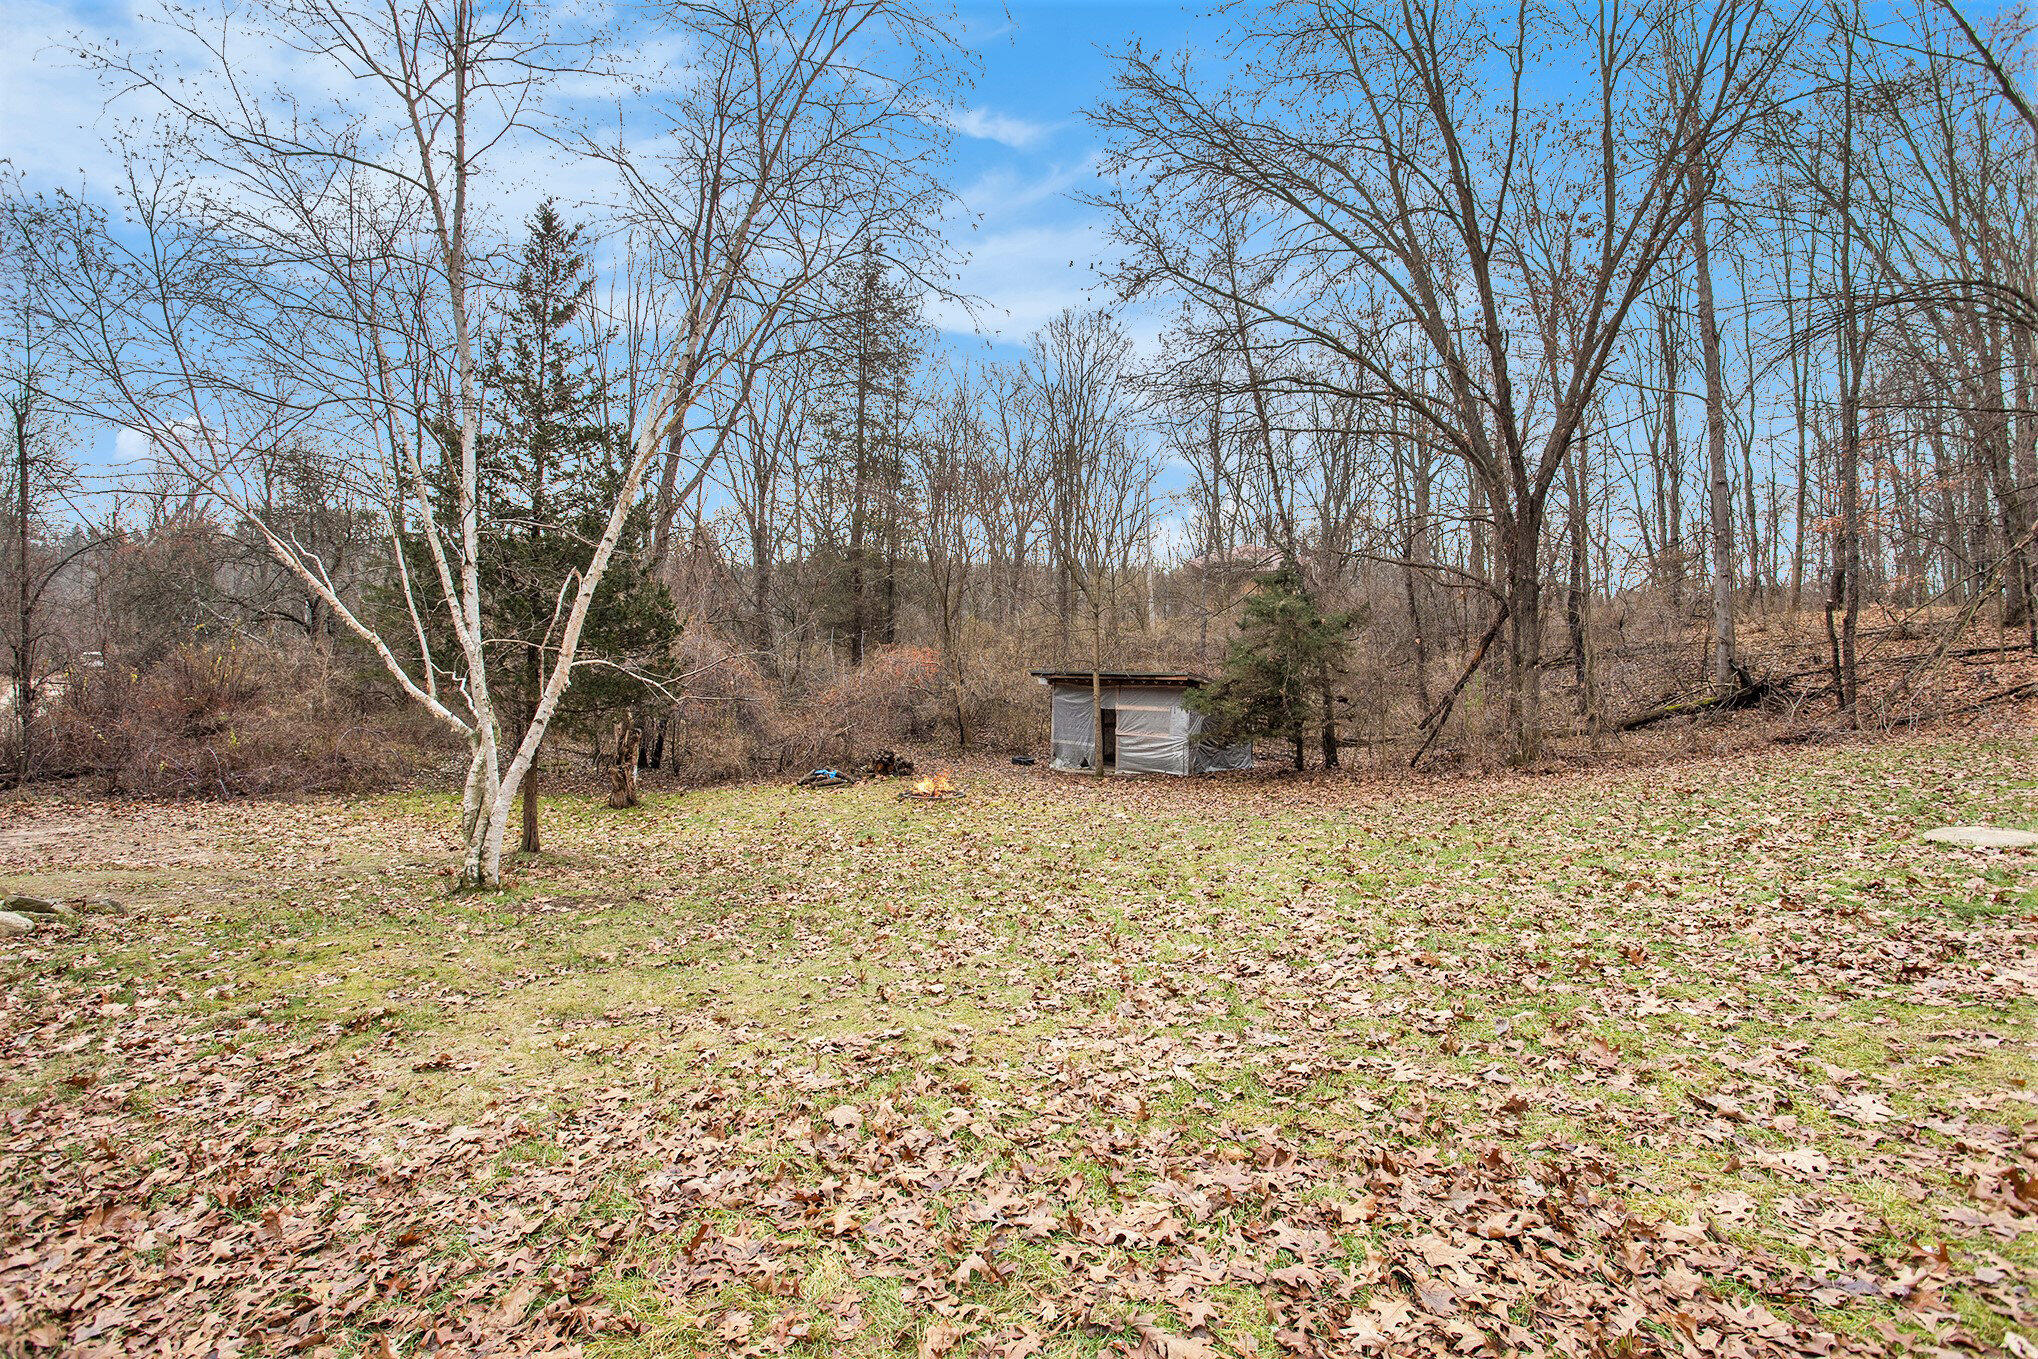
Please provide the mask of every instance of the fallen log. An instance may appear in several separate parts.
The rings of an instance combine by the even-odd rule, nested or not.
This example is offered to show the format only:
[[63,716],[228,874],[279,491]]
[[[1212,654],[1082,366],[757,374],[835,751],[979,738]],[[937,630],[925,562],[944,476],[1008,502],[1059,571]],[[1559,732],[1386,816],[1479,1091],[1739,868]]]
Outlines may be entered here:
[[1754,707],[1783,693],[1781,686],[1766,680],[1757,680],[1746,671],[1736,667],[1736,674],[1739,684],[1735,689],[1723,693],[1665,703],[1624,719],[1615,724],[1615,731],[1630,732],[1673,717],[1694,716],[1710,712],[1739,710]]
[[1998,703],[2026,697],[2038,696],[2038,681],[2029,681],[1996,692],[1965,705],[1933,712],[1914,714],[1889,720],[1889,726],[1907,726],[1975,712]]

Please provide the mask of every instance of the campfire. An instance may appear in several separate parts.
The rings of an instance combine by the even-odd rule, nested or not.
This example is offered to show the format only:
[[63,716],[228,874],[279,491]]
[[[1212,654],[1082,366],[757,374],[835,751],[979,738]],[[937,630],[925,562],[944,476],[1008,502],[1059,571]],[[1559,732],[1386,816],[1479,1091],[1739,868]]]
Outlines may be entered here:
[[910,788],[898,794],[899,800],[936,801],[958,799],[965,795],[953,786],[945,773],[937,773],[931,776],[918,779]]

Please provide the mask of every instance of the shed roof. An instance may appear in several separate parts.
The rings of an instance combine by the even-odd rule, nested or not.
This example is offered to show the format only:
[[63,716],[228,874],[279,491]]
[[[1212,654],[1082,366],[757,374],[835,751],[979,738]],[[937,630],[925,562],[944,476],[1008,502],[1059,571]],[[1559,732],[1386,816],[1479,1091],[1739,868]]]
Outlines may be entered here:
[[[1102,670],[1094,673],[1102,683],[1185,688],[1207,683],[1207,676],[1188,672],[1142,672],[1111,670]],[[1090,669],[1038,669],[1030,672],[1034,677],[1047,684],[1079,683],[1090,684],[1093,673]]]

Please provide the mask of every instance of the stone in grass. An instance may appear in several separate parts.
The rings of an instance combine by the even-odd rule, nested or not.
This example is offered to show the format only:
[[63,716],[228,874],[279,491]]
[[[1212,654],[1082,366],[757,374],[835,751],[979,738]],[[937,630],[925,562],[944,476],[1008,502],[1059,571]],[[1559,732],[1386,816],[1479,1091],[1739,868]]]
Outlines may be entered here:
[[2038,847],[2038,833],[2028,831],[1986,826],[1949,826],[1926,831],[1921,838],[1932,842],[1972,848],[2014,849]]
[[11,895],[0,900],[0,911],[34,917],[47,917],[70,920],[76,919],[77,913],[71,907],[55,901],[26,895]]
[[7,911],[0,911],[0,937],[29,934],[36,926],[36,918],[28,915]]

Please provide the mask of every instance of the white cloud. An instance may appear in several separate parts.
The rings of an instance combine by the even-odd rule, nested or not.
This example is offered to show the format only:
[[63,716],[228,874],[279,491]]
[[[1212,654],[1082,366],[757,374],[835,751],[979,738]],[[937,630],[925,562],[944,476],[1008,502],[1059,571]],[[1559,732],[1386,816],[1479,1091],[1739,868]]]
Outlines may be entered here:
[[1061,199],[1072,190],[1095,183],[1101,158],[1094,152],[1072,163],[1054,165],[1037,174],[1026,174],[1008,165],[995,166],[986,170],[968,185],[958,190],[958,197],[966,211],[980,216],[987,221],[1008,220],[1017,213]]
[[[143,147],[151,143],[147,123],[162,111],[161,103],[137,92],[109,102],[116,85],[101,80],[75,49],[116,48],[159,70],[171,86],[202,99],[220,91],[214,58],[174,21],[158,14],[89,5],[85,0],[12,0],[0,8],[0,154],[32,188],[68,187],[104,202],[121,179],[121,156],[106,144],[110,131],[138,127]],[[337,108],[357,114],[375,108],[372,86],[352,80],[334,63],[306,61],[270,36],[245,25],[207,34],[228,43],[241,87],[264,99],[271,88],[286,90],[317,117]],[[494,149],[484,205],[512,225],[541,197],[552,194],[571,204],[590,201],[610,188],[604,168],[562,153],[556,145],[532,133],[513,134]],[[611,117],[618,84],[613,78],[564,78],[555,94],[563,107]],[[637,53],[646,69],[674,56],[684,45],[661,37]]]
[[1006,11],[1000,22],[988,23],[980,29],[967,22],[963,25],[961,40],[965,46],[980,50],[1001,39],[1009,38],[1018,31],[1018,26]]
[[995,142],[1022,151],[1036,144],[1052,130],[1052,125],[1000,113],[982,108],[971,107],[949,114],[950,125],[957,131],[970,138]]
[[931,319],[944,330],[958,334],[980,334],[1018,343],[1063,308],[1098,305],[1108,299],[1108,291],[1099,282],[1092,262],[1110,256],[1109,243],[1094,223],[1078,222],[1064,225],[1041,225],[974,233],[969,242],[970,254],[958,281],[963,292],[980,299],[974,325],[968,312],[959,305],[944,303],[931,308]]
[[69,51],[74,37],[97,38],[103,34],[87,30],[76,14],[64,7],[35,0],[14,0],[0,7],[0,128],[6,129],[0,154],[35,187],[78,186],[81,175],[88,184],[111,174],[115,165],[99,131],[105,97],[96,80]]

